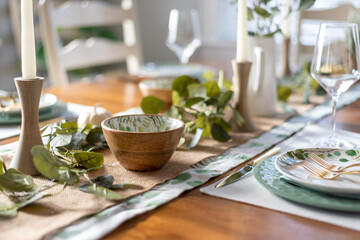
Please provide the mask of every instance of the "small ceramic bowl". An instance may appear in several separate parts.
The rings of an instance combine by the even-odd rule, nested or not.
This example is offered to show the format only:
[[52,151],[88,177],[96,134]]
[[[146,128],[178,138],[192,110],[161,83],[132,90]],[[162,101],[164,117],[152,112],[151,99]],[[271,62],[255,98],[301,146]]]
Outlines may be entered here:
[[164,102],[167,106],[171,106],[172,100],[172,84],[173,80],[171,79],[153,79],[149,80],[145,80],[139,83],[139,86],[143,96],[148,96],[150,95],[155,96],[164,101]]
[[111,151],[123,167],[129,170],[142,171],[150,171],[158,169],[167,163],[175,151],[181,137],[184,127],[184,123],[180,120],[174,118],[161,115],[143,114],[141,115],[133,115],[117,116],[109,118],[103,121],[101,125],[107,142]]

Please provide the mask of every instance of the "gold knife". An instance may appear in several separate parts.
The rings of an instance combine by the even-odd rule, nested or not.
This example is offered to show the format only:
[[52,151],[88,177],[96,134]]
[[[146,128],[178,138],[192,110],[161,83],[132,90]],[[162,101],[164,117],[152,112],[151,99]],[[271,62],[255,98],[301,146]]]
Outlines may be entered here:
[[219,188],[223,186],[227,185],[236,181],[237,181],[245,176],[253,170],[254,166],[263,160],[272,156],[280,152],[281,149],[278,147],[274,147],[257,158],[250,163],[243,167],[239,170],[222,180],[222,181],[215,186],[215,188]]

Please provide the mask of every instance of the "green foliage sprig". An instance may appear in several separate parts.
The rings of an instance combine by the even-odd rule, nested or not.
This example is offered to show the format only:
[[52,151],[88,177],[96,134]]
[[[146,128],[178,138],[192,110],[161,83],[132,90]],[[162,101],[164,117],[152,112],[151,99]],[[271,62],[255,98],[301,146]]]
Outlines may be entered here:
[[[82,129],[78,129],[76,122],[63,122],[59,126],[49,125],[50,132],[43,136],[49,139],[47,146],[35,146],[31,151],[36,169],[45,177],[51,180],[54,184],[43,186],[37,185],[31,176],[22,173],[14,169],[7,169],[0,157],[0,191],[16,203],[9,205],[0,203],[0,219],[15,217],[19,209],[24,207],[40,199],[58,194],[68,185],[73,185],[79,182],[80,176],[88,180],[87,184],[78,187],[79,190],[101,197],[111,200],[120,200],[124,197],[111,189],[117,189],[138,188],[138,186],[124,183],[120,184],[113,184],[114,178],[110,175],[103,175],[91,180],[87,175],[87,172],[103,167],[104,159],[103,154],[94,152],[94,150],[107,146],[106,142],[100,127],[96,126],[88,125]],[[53,194],[50,194],[44,191],[58,184],[62,184],[61,190]]]
[[[247,0],[248,10],[248,21],[254,22],[256,27],[255,32],[251,34],[254,35],[266,37],[270,37],[277,33],[281,31],[280,25],[292,12],[297,11],[305,10],[309,8],[314,4],[316,0],[294,0],[290,1],[290,6],[289,13],[284,15],[281,10],[284,6],[284,0]],[[235,3],[238,1],[236,0],[231,3]]]
[[[232,108],[229,102],[233,95],[233,91],[229,89],[222,91],[216,81],[210,80],[201,83],[189,76],[184,75],[175,79],[172,84],[172,108],[164,114],[181,119],[185,122],[184,134],[191,132],[196,132],[192,140],[188,145],[189,148],[196,146],[201,137],[211,137],[216,140],[224,142],[230,140],[229,132],[232,130],[230,124],[224,120],[225,110],[228,107]],[[141,104],[142,110],[146,113],[156,114],[162,111],[164,107],[163,101],[154,96],[148,96],[143,99]],[[237,110],[233,108],[234,116],[240,126],[244,122]]]

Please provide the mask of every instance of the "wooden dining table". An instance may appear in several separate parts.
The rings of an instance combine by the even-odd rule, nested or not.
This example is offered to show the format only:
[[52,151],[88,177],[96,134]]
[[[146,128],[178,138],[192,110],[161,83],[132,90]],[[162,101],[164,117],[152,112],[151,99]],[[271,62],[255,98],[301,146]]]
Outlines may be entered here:
[[[360,239],[360,233],[356,231],[317,221],[248,204],[217,198],[203,194],[199,190],[203,185],[185,193],[176,199],[156,209],[129,220],[103,238],[108,240],[123,239],[203,239],[211,240],[232,239],[316,239],[339,240]],[[64,87],[56,87],[45,89],[45,92],[54,94],[62,101],[88,105],[94,105],[101,102],[105,108],[114,113],[140,105],[142,96],[138,87],[138,83],[130,80],[126,81],[116,78],[109,78],[101,82],[86,83],[82,82],[76,82]],[[360,100],[339,111],[337,118],[338,128],[344,129],[360,133]],[[206,185],[213,183],[239,169],[241,165],[226,173],[209,181]],[[326,117],[318,122],[322,125],[330,127],[330,118]]]

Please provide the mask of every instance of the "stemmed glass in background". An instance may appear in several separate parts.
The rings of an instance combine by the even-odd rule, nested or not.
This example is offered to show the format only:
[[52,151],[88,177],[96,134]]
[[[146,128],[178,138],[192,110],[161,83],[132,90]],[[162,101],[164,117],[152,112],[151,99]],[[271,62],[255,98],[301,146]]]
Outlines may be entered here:
[[194,9],[188,10],[184,10],[172,9],[170,12],[168,28],[168,36],[166,42],[167,47],[175,53],[179,59],[182,64],[187,64],[190,58],[198,47],[201,45],[201,34],[199,18],[198,12]]
[[332,99],[332,130],[329,137],[320,139],[318,143],[314,143],[318,146],[339,147],[356,147],[355,143],[348,142],[337,137],[335,132],[336,128],[335,122],[336,112],[336,107],[340,94],[348,90],[350,86],[360,79],[359,70],[359,36],[357,24],[347,23],[325,23],[321,24],[311,66],[311,74],[314,78],[328,93]]

